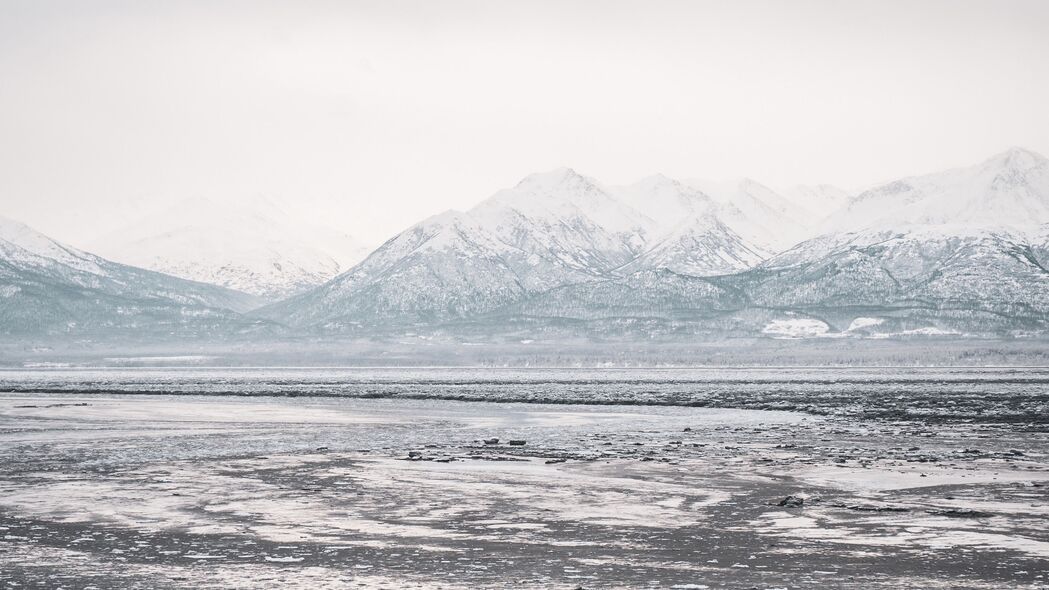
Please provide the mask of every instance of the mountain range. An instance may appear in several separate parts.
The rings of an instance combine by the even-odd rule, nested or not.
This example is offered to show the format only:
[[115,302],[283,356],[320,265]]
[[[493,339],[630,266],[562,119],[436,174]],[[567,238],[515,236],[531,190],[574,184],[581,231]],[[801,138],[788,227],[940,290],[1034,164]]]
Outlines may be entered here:
[[251,295],[218,286],[179,279],[168,275],[120,264],[57,242],[18,222],[0,217],[0,334],[32,336],[53,335],[120,336],[138,338],[196,337],[255,332],[273,327],[268,323],[242,315],[261,304],[262,300]]
[[[531,175],[466,211],[449,211],[424,220],[395,235],[346,271],[331,251],[343,252],[349,260],[361,252],[345,235],[325,254],[312,233],[307,241],[278,214],[234,210],[215,212],[204,220],[190,206],[138,225],[99,243],[97,250],[114,258],[184,278],[140,270],[61,245],[9,221],[0,235],[0,318],[16,317],[23,332],[72,330],[87,321],[92,327],[146,325],[149,321],[143,314],[119,315],[148,302],[159,318],[185,317],[187,309],[210,310],[212,327],[186,326],[183,331],[249,333],[253,330],[285,330],[292,334],[369,336],[424,332],[467,335],[702,338],[751,337],[1030,336],[1045,333],[1049,319],[1049,160],[1033,151],[1014,148],[972,166],[897,180],[852,195],[829,185],[804,186],[778,191],[748,178],[723,184],[654,175],[627,186],[610,186],[566,168]],[[259,243],[258,227],[273,250],[238,251],[244,243]],[[118,306],[111,298],[137,302]]]

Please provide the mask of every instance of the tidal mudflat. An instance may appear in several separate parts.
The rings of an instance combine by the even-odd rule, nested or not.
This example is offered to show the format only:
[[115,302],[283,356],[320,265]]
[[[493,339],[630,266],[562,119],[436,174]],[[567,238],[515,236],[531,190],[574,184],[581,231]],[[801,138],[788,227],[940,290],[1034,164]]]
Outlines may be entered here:
[[[21,588],[707,588],[1049,588],[1049,449],[1045,373],[1033,369],[964,373],[892,374],[877,381],[845,372],[710,378],[632,375],[611,381],[583,371],[558,380],[464,372],[427,381],[426,371],[375,378],[340,389],[347,377],[288,377],[278,386],[245,372],[216,374],[171,371],[171,379],[136,372],[20,371],[0,374],[0,506],[0,587]],[[425,397],[478,397],[487,387],[495,400],[530,396],[560,403],[482,402]],[[732,391],[721,406],[711,391]],[[632,405],[610,404],[628,393]],[[145,392],[140,383],[160,384]]]

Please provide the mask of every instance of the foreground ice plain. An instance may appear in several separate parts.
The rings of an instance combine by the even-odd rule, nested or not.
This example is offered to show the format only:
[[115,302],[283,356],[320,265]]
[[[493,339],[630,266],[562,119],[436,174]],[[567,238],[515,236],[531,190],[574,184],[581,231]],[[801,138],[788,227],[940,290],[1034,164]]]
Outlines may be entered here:
[[[394,587],[495,588],[727,587],[956,588],[1049,587],[1049,414],[1049,371],[1037,369],[604,371],[382,370],[112,370],[0,371],[0,497],[0,580],[9,587],[188,588],[211,587]],[[445,399],[360,399],[397,396],[598,402],[604,405],[456,401]],[[636,403],[732,405],[743,409],[662,405],[606,405],[614,399]],[[789,494],[806,498],[802,507],[778,506]]]

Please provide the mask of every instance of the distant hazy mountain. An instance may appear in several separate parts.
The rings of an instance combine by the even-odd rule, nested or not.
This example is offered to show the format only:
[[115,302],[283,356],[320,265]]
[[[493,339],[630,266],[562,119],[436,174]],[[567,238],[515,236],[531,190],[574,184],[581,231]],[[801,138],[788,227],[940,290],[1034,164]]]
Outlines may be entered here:
[[529,176],[512,189],[502,190],[467,212],[450,212],[425,220],[388,241],[352,270],[317,289],[261,311],[267,317],[300,325],[318,325],[336,328],[392,320],[412,322],[446,321],[484,313],[560,286],[606,280],[646,269],[664,268],[698,276],[737,272],[761,261],[764,252],[746,242],[719,220],[717,208],[708,196],[664,177],[654,177],[628,187],[608,188],[567,168]]
[[798,202],[791,200],[762,184],[748,178],[729,183],[718,183],[693,179],[684,181],[689,185],[711,196],[719,205],[718,214],[725,224],[746,240],[767,252],[775,253],[790,247],[813,235],[816,227],[824,215],[810,210]]
[[237,313],[257,307],[259,300],[250,295],[211,285],[189,281],[116,263],[59,243],[18,222],[0,218],[0,333],[27,335],[63,334],[123,334],[135,337],[205,335],[253,330],[261,326],[259,322],[245,319]]
[[780,192],[783,196],[797,205],[813,213],[819,218],[823,218],[843,207],[850,196],[849,192],[836,186],[825,184],[817,184],[815,185],[797,185]]
[[363,258],[367,251],[363,245],[348,235],[333,229],[295,221],[288,213],[262,199],[237,205],[202,199],[184,201],[169,210],[143,218],[90,244],[91,249],[120,262],[188,279],[227,287],[275,301],[319,285],[346,270]]
[[956,226],[1029,230],[1049,221],[1049,163],[1044,156],[1021,148],[1012,148],[976,165],[920,176],[905,178],[870,189],[848,200],[842,208],[828,218],[822,228],[827,232],[843,232],[870,229],[903,229],[913,226],[942,227],[947,234]]

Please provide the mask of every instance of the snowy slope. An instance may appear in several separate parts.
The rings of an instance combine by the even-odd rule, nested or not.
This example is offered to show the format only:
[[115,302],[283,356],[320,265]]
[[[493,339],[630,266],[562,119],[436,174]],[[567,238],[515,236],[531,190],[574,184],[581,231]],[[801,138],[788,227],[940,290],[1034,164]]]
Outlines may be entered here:
[[814,230],[822,216],[793,201],[786,198],[770,188],[751,179],[746,179],[725,183],[721,183],[691,178],[684,183],[708,195],[719,204],[718,215],[723,222],[745,240],[768,252],[779,252],[815,235]]
[[[628,186],[608,187],[565,168],[531,176],[465,212],[449,212],[421,222],[387,242],[356,267],[318,288],[260,311],[263,316],[305,328],[354,329],[468,325],[498,330],[503,326],[571,326],[591,322],[620,329],[657,325],[671,334],[685,324],[705,326],[691,333],[759,334],[770,324],[805,320],[827,326],[826,333],[845,332],[858,321],[868,333],[1006,333],[1049,330],[1049,195],[1045,159],[1027,150],[1010,150],[975,166],[901,180],[850,198],[828,186],[804,189],[785,197],[752,180],[724,185],[679,182],[657,175]],[[835,229],[812,238],[823,215],[844,199],[843,206],[824,221]]]
[[550,172],[530,175],[511,189],[501,190],[466,213],[496,240],[524,253],[587,275],[603,276],[615,268],[628,262],[641,252],[654,225],[653,221],[616,199],[608,189],[570,169],[562,168]]
[[322,325],[335,329],[395,319],[404,322],[445,321],[484,312],[562,284],[593,280],[630,261],[642,244],[647,222],[638,213],[616,202],[596,183],[566,168],[529,176],[513,188],[501,191],[467,212],[450,211],[420,222],[386,242],[355,267],[319,288],[259,311],[260,315],[296,325]]
[[651,269],[667,269],[678,273],[695,276],[726,274],[747,269],[762,261],[769,253],[744,239],[724,223],[719,216],[720,208],[708,195],[662,175],[654,175],[631,185],[614,189],[616,195],[624,202],[656,222],[656,226],[650,231],[645,251],[622,269],[626,272]]
[[185,335],[245,330],[259,323],[240,318],[237,313],[257,307],[260,300],[250,295],[211,285],[188,281],[146,270],[122,265],[59,243],[17,222],[0,217],[0,331],[5,333],[38,334],[89,331],[102,334],[112,331]]
[[209,200],[196,199],[186,201],[167,211],[144,218],[93,243],[91,249],[120,262],[192,280],[218,285],[256,295],[271,300],[276,300],[317,286],[347,269],[364,257],[367,249],[351,237],[333,229],[297,222],[285,212],[264,200],[256,200],[242,207]]
[[831,231],[771,258],[750,274],[752,281],[745,287],[758,304],[830,309],[869,308],[921,310],[920,316],[950,315],[959,325],[984,326],[996,323],[1043,326],[1049,313],[1049,280],[1046,240],[1049,217],[1049,161],[1034,152],[1014,148],[976,165],[897,181],[869,190],[851,199],[845,208],[826,220]]
[[1012,148],[976,165],[920,176],[901,179],[866,191],[849,200],[844,208],[828,218],[823,228],[826,232],[846,232],[871,228],[882,229],[899,229],[909,226],[970,226],[990,228],[1030,229],[1049,222],[1049,160],[1035,152],[1020,148]]
[[527,176],[513,188],[503,190],[466,212],[449,212],[424,221],[388,241],[357,266],[322,287],[260,311],[264,316],[298,325],[321,325],[336,329],[395,317],[405,322],[454,320],[484,313],[559,286],[596,282],[648,269],[669,269],[689,275],[712,275],[738,271],[757,263],[764,255],[717,220],[717,207],[703,194],[660,176],[627,187],[609,188],[568,168]]
[[850,196],[848,191],[829,184],[817,184],[813,185],[798,185],[779,191],[785,198],[805,210],[811,212],[821,219],[830,215],[845,206]]
[[[388,241],[357,266],[322,286],[260,310],[259,315],[293,325],[322,327],[329,330],[340,330],[362,325],[369,326],[386,322],[403,323],[440,321],[486,311],[517,299],[528,289],[508,259],[512,249],[494,240],[463,213],[451,211],[423,221]],[[534,273],[535,280],[552,279],[551,268],[544,273]]]
[[768,268],[789,266],[856,245],[867,247],[889,239],[903,238],[915,242],[936,242],[960,239],[980,239],[990,236],[1007,236],[1021,244],[1033,241],[1049,220],[1049,159],[1029,150],[1014,148],[973,166],[898,180],[866,191],[848,200],[845,206],[823,221],[824,233],[776,256],[765,263]]
[[76,270],[98,275],[104,275],[105,271],[97,258],[71,247],[59,243],[18,221],[0,217],[0,240],[7,249],[5,262],[14,265],[41,266],[64,265]]

